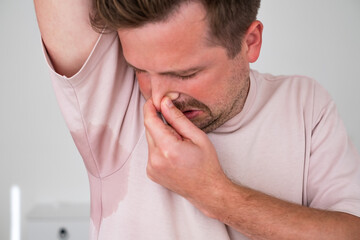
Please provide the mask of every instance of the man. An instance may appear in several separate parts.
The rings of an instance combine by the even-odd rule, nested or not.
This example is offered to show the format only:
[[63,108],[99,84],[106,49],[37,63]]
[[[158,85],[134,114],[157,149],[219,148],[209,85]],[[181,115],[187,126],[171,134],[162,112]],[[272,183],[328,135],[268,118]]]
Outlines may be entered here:
[[[292,77],[263,75],[249,69],[249,63],[258,60],[262,41],[262,23],[255,20],[260,1],[170,1],[96,0],[92,5],[86,0],[71,1],[35,0],[38,21],[52,71],[52,79],[57,97],[70,131],[87,167],[91,190],[91,239],[348,239],[360,239],[360,157],[349,141],[333,102],[327,93],[314,80],[297,76]],[[91,29],[87,15],[93,5],[92,25],[96,28],[115,33],[99,34]]]

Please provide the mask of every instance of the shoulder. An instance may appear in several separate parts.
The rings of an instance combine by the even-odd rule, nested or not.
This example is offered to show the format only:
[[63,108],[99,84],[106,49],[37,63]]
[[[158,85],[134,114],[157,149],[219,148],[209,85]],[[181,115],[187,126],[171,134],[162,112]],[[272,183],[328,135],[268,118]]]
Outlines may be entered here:
[[251,73],[257,85],[260,92],[271,94],[278,94],[289,99],[297,99],[305,103],[315,102],[320,105],[324,105],[333,100],[327,90],[323,87],[314,79],[310,77],[302,75],[274,75],[266,73],[261,73],[252,69]]
[[265,74],[252,70],[250,75],[254,78],[253,82],[256,84],[257,92],[256,97],[258,101],[271,104],[272,108],[279,108],[295,110],[306,118],[313,122],[317,119],[320,113],[328,106],[333,103],[333,99],[325,88],[320,85],[316,80],[310,77],[301,75],[279,75]]
[[302,90],[308,89],[306,90],[313,89],[315,86],[316,82],[314,79],[307,76],[301,75],[275,75],[267,73],[261,73],[255,70],[251,70],[251,73],[258,83],[262,86],[269,87],[271,86],[275,88],[284,88]]

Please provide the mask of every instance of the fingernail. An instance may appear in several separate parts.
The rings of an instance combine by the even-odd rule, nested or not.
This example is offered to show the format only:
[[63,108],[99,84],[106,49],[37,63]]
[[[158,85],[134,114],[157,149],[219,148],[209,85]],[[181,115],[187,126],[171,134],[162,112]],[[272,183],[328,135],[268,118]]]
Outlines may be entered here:
[[179,93],[177,92],[170,92],[165,95],[168,96],[171,100],[175,100],[179,97]]

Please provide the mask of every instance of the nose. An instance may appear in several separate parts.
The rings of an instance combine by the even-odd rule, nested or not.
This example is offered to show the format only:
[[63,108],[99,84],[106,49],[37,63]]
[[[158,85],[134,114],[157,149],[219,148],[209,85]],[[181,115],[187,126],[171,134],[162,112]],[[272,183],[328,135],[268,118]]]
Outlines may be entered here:
[[160,77],[152,77],[151,80],[151,89],[152,99],[155,106],[158,111],[160,111],[161,107],[160,108],[161,100],[162,100],[164,96],[168,96],[172,101],[176,100],[179,96],[179,92],[176,91],[176,87],[174,82],[173,80]]

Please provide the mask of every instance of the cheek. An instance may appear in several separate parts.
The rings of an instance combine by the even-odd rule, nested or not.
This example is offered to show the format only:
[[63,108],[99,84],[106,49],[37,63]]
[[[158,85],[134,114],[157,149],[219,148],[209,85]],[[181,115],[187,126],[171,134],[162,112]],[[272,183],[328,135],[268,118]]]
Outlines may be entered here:
[[148,78],[142,74],[136,74],[140,89],[141,92],[146,100],[148,100],[151,96],[151,86],[150,82]]
[[225,86],[224,82],[225,84],[224,76],[218,76],[215,74],[208,74],[202,78],[201,81],[198,82],[192,86],[190,94],[199,100],[208,105],[216,105],[217,102],[222,98],[223,98],[223,93]]
[[209,103],[209,100],[211,100],[211,95],[209,89],[209,87],[202,85],[203,86],[198,85],[200,86],[195,86],[189,89],[188,93],[187,94],[196,99],[204,103]]

